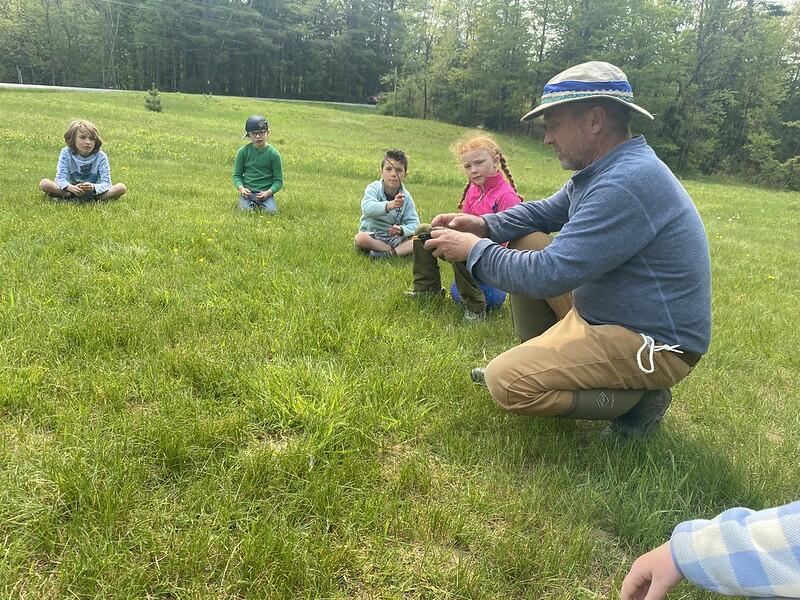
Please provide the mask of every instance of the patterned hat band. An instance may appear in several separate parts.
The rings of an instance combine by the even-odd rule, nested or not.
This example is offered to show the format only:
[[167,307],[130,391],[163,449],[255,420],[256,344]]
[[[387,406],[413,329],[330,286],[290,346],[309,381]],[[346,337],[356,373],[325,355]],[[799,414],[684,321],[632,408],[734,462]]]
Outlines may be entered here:
[[629,82],[624,80],[617,81],[595,82],[573,81],[568,80],[555,83],[550,83],[544,86],[543,94],[540,100],[541,105],[560,101],[582,99],[600,95],[614,97],[627,102],[633,102],[632,88]]
[[586,92],[560,92],[543,95],[540,100],[540,104],[546,104],[568,100],[577,100],[601,96],[606,97],[613,97],[629,103],[633,103],[633,94],[629,93],[605,90],[606,91]]

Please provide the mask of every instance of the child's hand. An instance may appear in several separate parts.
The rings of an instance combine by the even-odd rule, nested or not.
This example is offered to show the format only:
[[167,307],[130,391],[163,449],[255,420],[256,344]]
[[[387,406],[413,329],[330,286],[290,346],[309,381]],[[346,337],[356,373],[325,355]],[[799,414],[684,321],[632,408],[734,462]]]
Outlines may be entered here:
[[684,578],[673,562],[669,541],[661,546],[639,557],[633,564],[622,585],[621,600],[662,600],[670,589]]
[[272,194],[270,190],[265,190],[267,191],[262,191],[257,193],[256,195],[256,199],[259,200],[265,200],[272,196]]
[[81,188],[85,193],[89,193],[94,191],[94,185],[91,183],[87,182],[84,182],[77,184],[77,187]]
[[245,196],[249,196],[251,195],[251,191],[247,188],[243,186],[239,186],[238,190],[240,194]]
[[71,184],[66,187],[66,191],[74,195],[75,196],[80,197],[84,195],[85,191],[84,189],[76,185]]
[[391,226],[388,230],[388,234],[391,235],[397,236],[398,235],[403,235],[403,230],[401,226],[395,224]]
[[403,207],[404,201],[404,196],[402,192],[395,196],[394,200],[387,202],[387,206],[388,210],[398,209]]

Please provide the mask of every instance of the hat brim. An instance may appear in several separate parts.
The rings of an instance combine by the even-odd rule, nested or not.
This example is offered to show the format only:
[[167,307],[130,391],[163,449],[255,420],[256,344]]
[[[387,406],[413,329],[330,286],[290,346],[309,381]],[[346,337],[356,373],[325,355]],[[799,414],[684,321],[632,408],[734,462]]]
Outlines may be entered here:
[[607,98],[613,100],[634,111],[653,120],[654,116],[649,112],[643,108],[631,102],[626,101],[611,95],[600,94],[579,98],[572,98],[541,104],[524,115],[520,120],[521,122],[534,119],[542,115],[547,110],[551,108],[569,103],[578,102],[584,102],[599,98]]

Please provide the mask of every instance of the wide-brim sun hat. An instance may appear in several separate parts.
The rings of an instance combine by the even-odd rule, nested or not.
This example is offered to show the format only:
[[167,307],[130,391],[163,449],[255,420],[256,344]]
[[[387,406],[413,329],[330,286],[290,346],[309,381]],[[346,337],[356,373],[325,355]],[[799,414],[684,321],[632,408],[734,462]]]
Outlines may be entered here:
[[541,115],[545,110],[568,103],[598,98],[607,98],[620,103],[632,110],[654,120],[653,114],[633,102],[633,90],[624,72],[610,63],[599,61],[590,61],[573,66],[555,76],[545,85],[539,105],[522,117],[521,121],[533,119]]

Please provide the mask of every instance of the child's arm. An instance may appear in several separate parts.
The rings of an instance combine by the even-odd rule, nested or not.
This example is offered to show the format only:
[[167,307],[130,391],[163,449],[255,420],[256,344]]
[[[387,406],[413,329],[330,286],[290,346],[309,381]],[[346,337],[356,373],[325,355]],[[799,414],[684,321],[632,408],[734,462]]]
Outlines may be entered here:
[[380,192],[382,185],[380,181],[367,186],[365,190],[363,198],[361,202],[361,207],[362,215],[369,218],[380,218],[386,215],[386,203],[383,199]]
[[406,190],[404,194],[405,198],[404,209],[402,216],[402,220],[401,224],[402,234],[407,237],[413,235],[420,223],[418,215],[416,211],[414,202],[410,194]]
[[55,181],[56,185],[62,190],[66,190],[71,184],[69,177],[69,148],[63,148],[59,156]]
[[248,195],[252,192],[244,186],[243,179],[245,156],[247,145],[239,149],[236,155],[233,173],[233,182],[238,191],[242,194]]
[[111,175],[109,162],[107,156],[104,152],[100,151],[98,158],[98,168],[99,182],[93,185],[96,196],[102,194],[110,190],[111,186]]
[[726,511],[710,521],[702,520],[687,521],[678,525],[673,532],[670,545],[675,565],[690,582],[718,593],[730,595],[800,597],[800,501],[779,507],[757,511],[741,508]]
[[282,189],[284,183],[283,179],[282,160],[278,151],[273,148],[272,162],[273,174],[273,183],[268,191],[270,197]]

